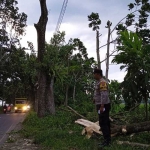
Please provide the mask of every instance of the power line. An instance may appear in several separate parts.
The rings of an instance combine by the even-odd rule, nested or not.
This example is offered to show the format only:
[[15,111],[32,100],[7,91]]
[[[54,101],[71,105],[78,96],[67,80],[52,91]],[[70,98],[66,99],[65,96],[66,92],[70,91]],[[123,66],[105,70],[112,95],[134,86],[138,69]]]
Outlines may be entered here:
[[55,31],[55,33],[58,32],[63,19],[65,12],[67,6],[68,0],[64,0],[61,10],[57,24]]

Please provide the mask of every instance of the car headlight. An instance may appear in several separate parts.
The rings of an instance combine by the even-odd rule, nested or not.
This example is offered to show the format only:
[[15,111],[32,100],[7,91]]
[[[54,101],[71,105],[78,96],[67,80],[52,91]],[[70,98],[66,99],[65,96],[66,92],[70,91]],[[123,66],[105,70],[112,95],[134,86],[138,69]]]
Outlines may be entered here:
[[25,106],[24,105],[23,110],[27,110],[27,106]]
[[27,108],[30,109],[30,105],[28,105]]
[[14,107],[15,110],[17,110],[17,107]]

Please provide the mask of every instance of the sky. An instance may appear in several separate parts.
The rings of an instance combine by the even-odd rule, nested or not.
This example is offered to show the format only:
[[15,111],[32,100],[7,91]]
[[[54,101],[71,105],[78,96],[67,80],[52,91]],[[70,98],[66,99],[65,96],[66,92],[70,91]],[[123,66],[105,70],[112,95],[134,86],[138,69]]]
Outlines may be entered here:
[[[98,13],[101,20],[100,31],[101,36],[100,37],[100,46],[107,44],[107,37],[108,29],[105,27],[108,20],[112,22],[111,30],[113,29],[120,20],[126,16],[129,12],[128,8],[128,4],[134,2],[134,0],[68,0],[67,7],[59,31],[65,31],[66,35],[66,44],[70,38],[79,38],[87,49],[88,57],[94,57],[96,61],[96,33],[92,29],[88,27],[89,22],[87,16],[93,12]],[[27,22],[26,35],[22,38],[21,42],[22,46],[27,47],[27,41],[33,42],[36,51],[37,49],[37,34],[35,28],[33,24],[38,22],[41,13],[40,10],[40,4],[39,0],[18,0],[19,12],[23,12],[27,14],[28,18],[27,17]],[[52,37],[53,37],[62,6],[64,0],[47,0],[47,6],[49,14],[48,16],[48,20],[46,32],[46,41],[49,42]],[[125,70],[120,71],[120,65],[112,64],[111,62],[113,55],[110,59],[109,73],[108,78],[111,80],[118,80],[119,82],[123,81],[124,77],[126,73]],[[104,60],[106,56],[107,47],[106,46],[100,49],[100,61]],[[105,60],[102,64],[102,69],[105,76],[106,66]],[[115,49],[115,45],[111,44],[110,47],[110,53]],[[116,35],[114,30],[111,36],[111,40],[115,39]]]

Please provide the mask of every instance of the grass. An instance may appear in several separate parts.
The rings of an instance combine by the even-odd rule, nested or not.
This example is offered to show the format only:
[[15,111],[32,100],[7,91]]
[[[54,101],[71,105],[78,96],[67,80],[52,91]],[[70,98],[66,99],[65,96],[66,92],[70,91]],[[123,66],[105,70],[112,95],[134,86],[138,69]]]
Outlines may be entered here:
[[[81,135],[81,130],[82,132],[83,127],[79,125],[74,123],[76,119],[80,118],[79,117],[72,113],[59,108],[57,108],[56,115],[52,116],[48,116],[43,118],[38,118],[35,112],[30,112],[25,120],[23,124],[23,128],[21,132],[26,138],[33,138],[35,143],[38,144],[43,145],[41,146],[47,150],[98,150],[98,143],[102,141],[103,140],[102,136],[93,135],[92,138],[88,139],[83,135]],[[145,132],[136,134],[132,137],[129,136],[131,135],[123,135],[115,137],[112,138],[112,146],[105,149],[112,150],[141,150],[141,148],[121,145],[117,145],[116,142],[118,140],[137,142],[145,144],[149,144],[150,138],[150,133],[149,132]],[[93,113],[93,118],[97,118],[94,116],[98,115]],[[137,115],[133,114],[134,118],[135,117]],[[92,112],[89,116],[91,117]]]
[[40,144],[50,149],[60,150],[71,149],[78,149],[84,145],[87,150],[91,150],[93,146],[93,140],[90,141],[85,138],[85,137],[81,135],[82,127],[74,123],[75,120],[72,118],[76,118],[73,114],[69,114],[69,116],[68,117],[68,112],[57,111],[57,114],[54,116],[49,116],[41,119],[37,118],[36,114],[32,112],[29,114],[24,123],[24,128],[23,133],[26,137],[30,137],[34,138],[36,144]]

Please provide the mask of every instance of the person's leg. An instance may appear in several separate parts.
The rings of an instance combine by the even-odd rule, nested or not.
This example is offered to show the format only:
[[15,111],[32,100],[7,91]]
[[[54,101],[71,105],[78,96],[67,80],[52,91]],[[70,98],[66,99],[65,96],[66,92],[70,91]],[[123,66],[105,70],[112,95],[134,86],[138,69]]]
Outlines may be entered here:
[[111,141],[110,132],[110,128],[109,115],[109,111],[104,111],[103,113],[99,115],[99,124],[101,128],[101,130],[103,134],[104,140],[103,144],[108,145],[109,145]]
[[108,115],[108,122],[109,134],[109,143],[111,143],[111,123],[110,125],[109,113]]

